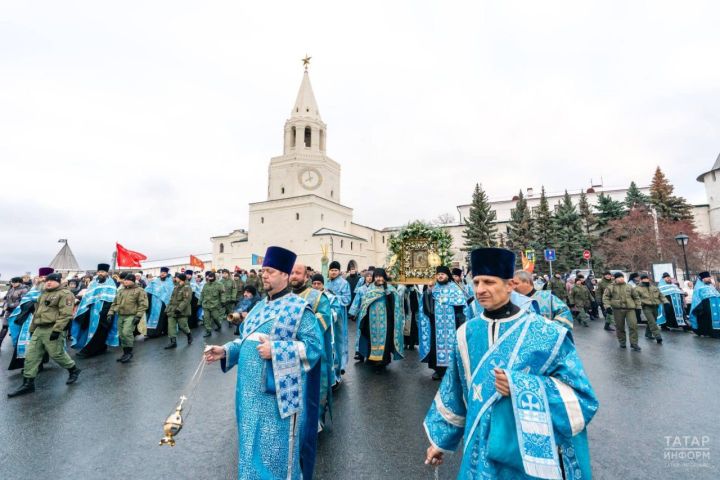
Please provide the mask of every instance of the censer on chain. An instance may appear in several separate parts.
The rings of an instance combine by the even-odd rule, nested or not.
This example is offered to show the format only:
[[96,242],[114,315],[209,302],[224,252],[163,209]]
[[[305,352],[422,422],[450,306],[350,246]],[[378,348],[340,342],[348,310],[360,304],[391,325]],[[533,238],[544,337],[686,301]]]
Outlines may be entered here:
[[169,415],[164,423],[163,428],[165,435],[159,442],[160,446],[164,445],[175,446],[175,441],[174,437],[179,433],[183,426],[182,407],[187,398],[184,395],[180,397],[180,402],[173,413]]
[[[163,424],[163,429],[164,435],[159,442],[159,446],[167,445],[173,447],[176,445],[175,438],[182,428],[186,419],[189,415],[191,407],[189,400],[193,395],[202,375],[204,368],[207,363],[204,357],[204,355],[184,391],[189,391],[188,397],[181,394],[180,401],[173,412],[168,416]],[[183,406],[186,402],[189,405],[185,414],[183,416]]]

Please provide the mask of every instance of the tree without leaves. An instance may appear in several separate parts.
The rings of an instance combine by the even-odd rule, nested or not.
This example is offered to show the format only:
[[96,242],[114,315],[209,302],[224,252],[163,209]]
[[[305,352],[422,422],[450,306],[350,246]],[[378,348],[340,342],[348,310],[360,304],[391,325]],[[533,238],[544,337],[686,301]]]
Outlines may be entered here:
[[665,175],[658,166],[653,177],[650,188],[650,203],[656,210],[659,217],[665,219],[672,221],[685,220],[692,220],[692,207],[688,204],[684,198],[673,195],[674,187],[670,184]]
[[589,247],[588,242],[583,230],[582,220],[571,200],[567,190],[554,217],[554,221],[557,238],[557,244],[556,248],[557,252],[557,271],[569,271],[579,266],[583,260],[582,256],[583,250]]
[[496,227],[494,223],[496,219],[496,213],[492,209],[486,194],[481,188],[479,184],[476,184],[468,217],[465,221],[466,227],[463,232],[463,237],[465,240],[463,251],[468,251],[482,247],[493,247],[497,245],[496,238]]
[[515,251],[518,259],[521,258],[519,254],[529,247],[532,247],[534,243],[534,233],[533,222],[529,208],[522,192],[520,190],[515,207],[511,213],[511,218],[508,227],[509,227],[507,243],[508,248]]
[[451,225],[456,223],[456,218],[453,214],[449,213],[444,213],[431,222],[434,225]]

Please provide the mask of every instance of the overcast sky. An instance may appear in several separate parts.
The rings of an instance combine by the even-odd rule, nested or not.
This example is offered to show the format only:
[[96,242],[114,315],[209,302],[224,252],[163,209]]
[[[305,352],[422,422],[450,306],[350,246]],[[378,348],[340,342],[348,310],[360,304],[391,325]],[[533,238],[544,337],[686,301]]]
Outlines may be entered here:
[[307,53],[313,57],[310,76],[323,119],[328,125],[328,154],[342,165],[342,203],[354,208],[355,222],[380,228],[456,211],[456,205],[468,203],[475,183],[480,181],[491,198],[510,196],[520,188],[577,189],[603,179],[606,186],[646,185],[659,164],[682,195],[695,204],[705,202],[704,189],[695,176],[709,169],[720,151],[720,28],[720,4],[715,1],[476,1],[463,3],[407,1],[321,2],[194,2],[145,0],[141,2],[53,1],[3,2],[0,7],[0,268],[2,278],[47,264],[59,249],[58,238],[67,238],[82,267],[109,260],[116,241],[156,259],[211,251],[209,237],[247,226],[248,202],[265,200],[268,160],[282,153],[283,126],[290,113],[302,76],[301,58]]

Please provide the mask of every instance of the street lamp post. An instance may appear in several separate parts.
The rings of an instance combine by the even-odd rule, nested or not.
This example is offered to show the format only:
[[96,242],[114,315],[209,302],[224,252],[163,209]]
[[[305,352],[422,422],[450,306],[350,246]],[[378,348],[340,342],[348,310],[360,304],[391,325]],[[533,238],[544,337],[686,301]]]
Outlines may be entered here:
[[689,270],[687,258],[686,253],[686,245],[688,244],[689,238],[688,236],[681,232],[675,237],[675,239],[678,245],[682,247],[685,268],[684,273],[684,280],[687,281],[688,277]]

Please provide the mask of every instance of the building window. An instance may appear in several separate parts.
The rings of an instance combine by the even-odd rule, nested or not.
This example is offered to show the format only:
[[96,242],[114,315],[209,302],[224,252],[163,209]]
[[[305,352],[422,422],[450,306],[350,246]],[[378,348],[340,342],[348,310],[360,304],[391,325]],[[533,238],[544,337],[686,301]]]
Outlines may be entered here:
[[343,248],[344,246],[344,240],[341,239],[340,243],[340,247]]
[[281,194],[285,194],[285,188],[283,187],[281,187]]
[[224,253],[224,244],[222,243],[220,243],[219,248],[219,253]]
[[[334,190],[331,190],[331,198],[335,197],[334,196]],[[714,176],[714,173],[713,174]]]
[[321,221],[325,220],[324,219],[324,214],[321,213]]
[[350,249],[353,250],[353,243],[351,240],[350,245]]
[[311,129],[310,127],[306,127],[304,131],[304,141],[306,149],[311,147]]
[[325,134],[324,130],[320,130],[319,135],[320,149],[321,151],[325,151]]
[[296,220],[299,220],[300,218],[300,214],[298,213],[296,213]]
[[362,251],[362,243],[360,243],[359,246],[359,250]]
[[264,217],[261,217],[261,224],[264,224]]
[[293,147],[295,147],[297,140],[297,133],[296,128],[294,125],[291,130],[292,132],[291,136],[292,140],[291,145]]
[[716,172],[714,171],[712,173],[712,177],[714,183],[716,180]]
[[385,244],[385,236],[382,236],[382,243]]

